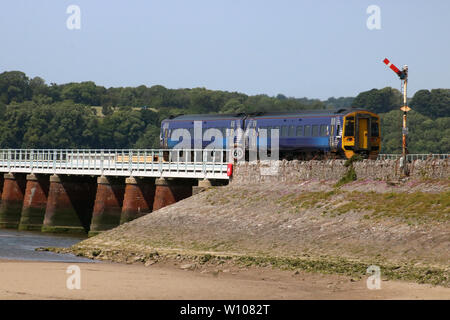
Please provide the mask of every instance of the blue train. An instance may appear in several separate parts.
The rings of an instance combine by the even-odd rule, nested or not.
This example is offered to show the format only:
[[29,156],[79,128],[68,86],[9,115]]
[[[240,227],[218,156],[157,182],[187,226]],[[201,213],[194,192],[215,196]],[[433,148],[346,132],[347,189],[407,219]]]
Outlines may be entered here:
[[[286,112],[271,113],[267,112],[255,114],[223,114],[183,115],[163,120],[161,124],[161,147],[169,149],[180,148],[205,147],[214,141],[216,147],[226,148],[226,136],[231,137],[238,128],[256,135],[256,141],[257,147],[271,147],[273,129],[278,129],[280,158],[289,159],[310,159],[328,156],[339,158],[349,158],[356,154],[360,154],[367,158],[376,158],[379,152],[381,143],[380,134],[380,119],[378,115],[367,110],[351,109],[341,109],[339,110],[321,110]],[[180,130],[175,131],[175,129],[186,129],[190,134],[191,139],[184,141],[179,135]],[[261,139],[262,129],[267,131],[267,139]],[[219,130],[221,135],[216,131],[206,130],[211,128]],[[216,140],[216,136],[222,137],[222,141]],[[210,133],[216,132],[216,135]]]

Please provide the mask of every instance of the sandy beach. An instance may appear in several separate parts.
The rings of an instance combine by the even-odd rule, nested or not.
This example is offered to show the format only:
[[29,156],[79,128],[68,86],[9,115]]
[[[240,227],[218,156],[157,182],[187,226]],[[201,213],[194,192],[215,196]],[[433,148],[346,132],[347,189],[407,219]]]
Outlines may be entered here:
[[81,269],[81,289],[67,289],[66,284],[69,275],[65,270],[74,263],[17,261],[9,260],[0,260],[0,299],[202,299],[450,299],[450,288],[395,281],[381,281],[381,290],[369,290],[366,286],[366,278],[354,279],[344,276],[275,270],[264,268],[236,268],[224,270],[192,270],[182,269],[180,265],[166,264],[157,264],[146,267],[142,264],[92,263],[76,263]]

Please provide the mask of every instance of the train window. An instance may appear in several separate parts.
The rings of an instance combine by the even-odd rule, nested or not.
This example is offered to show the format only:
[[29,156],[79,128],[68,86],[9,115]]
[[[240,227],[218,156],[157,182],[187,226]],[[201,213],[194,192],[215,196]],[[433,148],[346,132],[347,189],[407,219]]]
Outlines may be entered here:
[[295,130],[293,125],[291,125],[289,126],[289,130],[288,134],[290,138],[291,137],[295,136]]
[[[278,132],[278,137],[282,136],[281,135],[280,128],[280,126],[276,126],[272,127],[272,130],[277,130]],[[274,133],[275,135],[275,132],[271,132],[271,137]]]
[[327,136],[328,134],[328,126],[326,125],[320,125],[320,136]]
[[303,136],[303,126],[297,126],[296,131],[296,136]]
[[268,127],[263,126],[265,127],[260,127],[259,130],[259,134],[260,136],[263,131],[264,131],[266,135],[266,138],[270,133],[268,131]]
[[309,125],[305,125],[304,128],[304,136],[311,136],[311,126]]
[[319,125],[313,125],[312,128],[312,136],[319,136]]
[[285,137],[288,136],[288,127],[286,126],[282,126],[281,129],[281,136]]
[[336,128],[336,136],[340,136],[341,132],[340,134],[340,125],[337,125]]
[[379,127],[377,122],[372,122],[371,125],[371,136],[374,137],[378,137],[379,135]]
[[353,137],[354,135],[354,121],[350,121],[347,119],[345,126],[345,136],[349,136]]

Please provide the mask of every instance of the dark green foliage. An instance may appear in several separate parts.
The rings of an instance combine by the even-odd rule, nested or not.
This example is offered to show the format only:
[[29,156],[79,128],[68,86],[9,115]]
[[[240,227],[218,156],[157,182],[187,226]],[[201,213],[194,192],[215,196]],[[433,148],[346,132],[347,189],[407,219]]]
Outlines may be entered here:
[[353,166],[353,163],[358,161],[362,161],[363,159],[363,157],[362,156],[358,154],[354,154],[351,158],[346,160],[344,164],[345,167],[349,167]]
[[[403,102],[399,91],[391,88],[375,89],[361,93],[355,98],[350,97],[330,98],[324,102],[314,99],[288,97],[282,94],[272,97],[263,94],[251,96],[242,93],[210,90],[204,88],[182,89],[168,89],[160,85],[132,87],[106,88],[97,85],[92,81],[58,85],[53,83],[48,86],[41,77],[28,78],[23,72],[12,71],[0,73],[0,148],[159,148],[160,122],[171,115],[202,113],[230,113],[272,111],[286,111],[312,109],[336,109],[352,107],[368,109],[381,114],[382,153],[397,153],[401,151],[401,113],[398,109]],[[419,90],[409,102],[414,111],[409,113],[408,123],[409,129],[408,144],[410,153],[450,153],[450,89],[445,89]]]
[[342,178],[336,183],[335,187],[339,187],[347,183],[358,180],[357,179],[357,177],[356,172],[353,166],[353,163],[359,161],[363,160],[362,156],[357,154],[356,154],[351,157],[351,158],[346,160],[344,164],[344,166],[348,168],[346,172]]
[[[407,137],[407,145],[409,153],[450,153],[450,117],[441,117],[434,120],[419,113],[414,110],[408,112],[407,124],[409,129],[409,133]],[[401,144],[402,134],[401,130],[402,124],[402,112],[399,110],[395,110],[381,115],[382,153],[401,153]]]
[[111,115],[113,112],[113,111],[112,107],[107,105],[103,105],[102,108],[102,114],[105,116]]
[[352,106],[355,108],[367,109],[375,113],[383,113],[400,108],[403,103],[402,93],[396,89],[387,87],[380,90],[378,89],[373,89],[369,91],[361,92],[353,101]]
[[342,97],[336,98],[332,97],[323,102],[328,108],[342,109],[343,108],[350,108],[352,105],[355,98],[353,97]]
[[26,100],[30,100],[32,96],[32,90],[30,86],[30,81],[28,77],[23,72],[17,71],[13,71],[9,72],[4,72],[0,74],[0,103],[8,104],[12,102],[21,102]]
[[409,104],[411,108],[425,116],[435,119],[439,117],[450,117],[450,89],[434,89],[430,91],[426,90],[421,90],[417,91],[411,100]]

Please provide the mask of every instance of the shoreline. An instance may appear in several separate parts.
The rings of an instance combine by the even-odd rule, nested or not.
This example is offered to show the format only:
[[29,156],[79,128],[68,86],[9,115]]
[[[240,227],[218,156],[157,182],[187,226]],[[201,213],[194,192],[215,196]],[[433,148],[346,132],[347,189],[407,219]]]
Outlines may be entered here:
[[185,268],[185,264],[177,264],[162,262],[146,267],[142,264],[125,264],[110,262],[96,264],[86,263],[75,263],[81,269],[81,290],[67,290],[66,281],[69,276],[66,272],[67,267],[74,264],[65,262],[51,262],[17,261],[0,259],[0,283],[0,299],[164,299],[174,299],[178,300],[191,299],[207,300],[228,299],[374,299],[450,299],[450,288],[397,281],[381,281],[381,290],[369,290],[366,286],[366,278],[356,279],[347,276],[313,273],[298,271],[294,272],[257,267],[210,267],[202,270]]
[[442,181],[438,184],[427,181],[415,182],[414,186],[402,184],[395,188],[385,182],[377,181],[356,181],[336,189],[333,183],[309,180],[299,184],[274,185],[269,183],[246,185],[234,185],[212,188],[81,242],[67,249],[49,248],[50,252],[68,252],[84,257],[128,263],[139,262],[145,264],[170,260],[175,263],[181,261],[202,266],[226,264],[241,266],[272,267],[280,269],[311,271],[324,274],[338,274],[360,278],[366,276],[367,268],[372,265],[379,266],[386,279],[408,281],[450,287],[450,278],[448,260],[448,221],[447,205],[450,188],[449,181]]
[[41,249],[62,254],[69,254],[90,259],[94,261],[127,264],[140,264],[146,266],[157,264],[189,264],[194,269],[199,269],[203,270],[212,267],[239,268],[248,267],[296,272],[305,272],[309,274],[331,274],[350,277],[354,279],[360,279],[366,276],[367,268],[372,265],[378,265],[382,271],[385,280],[394,281],[408,281],[420,284],[427,284],[449,288],[448,269],[442,266],[422,264],[418,265],[411,263],[396,263],[382,260],[369,262],[358,259],[341,257],[323,256],[312,256],[308,254],[301,256],[277,256],[211,252],[189,251],[179,249],[157,248],[148,248],[148,250],[133,251],[110,247],[106,248],[85,246],[81,244],[68,248],[43,248]]
[[[247,186],[233,185],[210,189],[66,248],[46,247],[37,250],[73,254],[77,257],[87,257],[104,263],[69,263],[0,260],[0,298],[6,299],[256,299],[450,299],[448,255],[448,198],[450,187],[448,180],[438,184],[425,181],[415,184],[413,189],[403,184],[395,188],[383,182],[356,181],[336,189],[332,183],[308,180],[307,183],[278,185],[262,184]],[[67,267],[74,264],[80,267],[82,275],[82,290],[67,290]],[[380,268],[381,290],[369,290],[366,282],[370,275],[367,270],[372,265]]]

